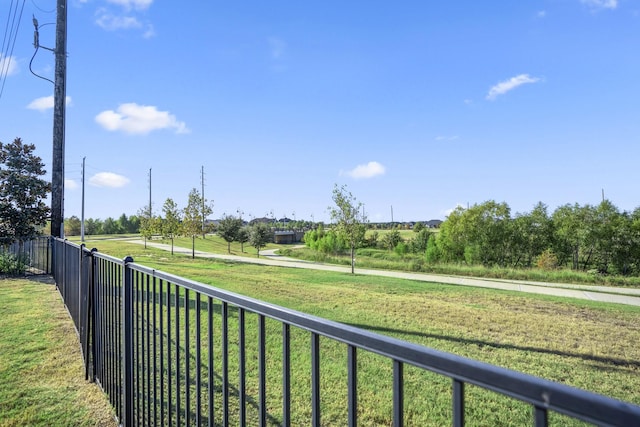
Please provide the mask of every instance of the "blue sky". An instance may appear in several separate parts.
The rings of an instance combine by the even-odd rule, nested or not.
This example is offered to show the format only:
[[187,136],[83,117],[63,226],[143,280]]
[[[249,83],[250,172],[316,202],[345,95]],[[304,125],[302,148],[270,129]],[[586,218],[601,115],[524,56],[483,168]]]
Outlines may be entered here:
[[[513,213],[529,211],[540,200],[552,210],[565,203],[598,204],[604,194],[623,211],[639,207],[640,111],[640,2],[633,0],[445,1],[297,1],[189,2],[142,0],[69,0],[65,217],[81,214],[81,158],[86,157],[85,217],[103,218],[134,214],[148,202],[150,167],[154,212],[170,197],[184,208],[189,190],[201,187],[201,167],[205,173],[205,196],[214,202],[214,218],[242,211],[245,218],[270,215],[327,221],[333,186],[344,184],[364,206],[370,221],[391,221],[391,206],[396,221],[443,219],[453,207],[491,200],[509,203]],[[0,64],[4,85],[0,99],[0,141],[9,142],[17,137],[35,145],[49,172],[51,164],[53,85],[32,75],[28,66],[34,52],[32,14],[40,21],[40,45],[53,48],[55,0],[25,1],[14,49],[5,49]],[[53,80],[54,57],[41,48],[32,62],[34,72]],[[7,29],[11,11],[22,8],[23,1],[1,0],[0,25]]]

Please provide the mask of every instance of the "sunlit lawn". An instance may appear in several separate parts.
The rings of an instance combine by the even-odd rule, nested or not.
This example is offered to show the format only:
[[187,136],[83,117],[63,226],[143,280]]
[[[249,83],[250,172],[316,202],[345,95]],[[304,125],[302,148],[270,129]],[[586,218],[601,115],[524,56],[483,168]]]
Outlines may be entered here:
[[[640,404],[640,321],[640,308],[628,306],[458,286],[450,286],[386,278],[252,265],[191,258],[123,242],[104,242],[100,250],[120,258],[130,254],[141,264],[259,299],[448,352],[512,369]],[[450,382],[438,376],[407,369],[408,425],[433,425],[450,424]],[[391,365],[377,356],[365,355],[360,358],[363,386],[359,391],[363,425],[384,425],[389,423]],[[323,420],[329,425],[342,425],[344,421],[344,387],[346,351],[343,345],[323,340],[322,371],[324,395]],[[468,425],[497,425],[529,423],[530,407],[469,387]],[[299,345],[292,358],[299,361],[300,401],[294,400],[301,408],[308,404],[306,383],[308,355],[308,336],[300,334],[293,341]],[[270,339],[267,350],[270,355],[280,354],[278,339]],[[268,323],[267,334],[278,337],[278,325]],[[305,415],[300,415],[301,425],[306,423]],[[278,416],[278,405],[274,405],[273,413]]]

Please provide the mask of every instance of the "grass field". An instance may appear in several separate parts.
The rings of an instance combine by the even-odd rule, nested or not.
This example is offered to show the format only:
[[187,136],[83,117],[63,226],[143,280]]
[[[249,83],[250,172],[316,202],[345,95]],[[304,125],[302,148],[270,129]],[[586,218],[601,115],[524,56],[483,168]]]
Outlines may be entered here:
[[116,426],[111,409],[104,395],[97,385],[85,381],[83,364],[76,332],[55,286],[23,279],[0,279],[0,426]]
[[[166,252],[126,243],[104,241],[99,250],[120,258],[130,254],[141,264],[259,299],[441,350],[640,404],[640,308],[635,307],[466,287],[431,284],[395,279],[222,262],[170,255]],[[407,368],[407,425],[449,425],[450,384],[446,379]],[[362,425],[388,425],[390,420],[390,365],[376,356],[369,355],[359,358],[364,386],[360,392]],[[529,423],[530,407],[469,386],[467,425],[509,425]],[[328,425],[342,425],[344,421],[345,346],[323,340],[322,367],[323,389],[330,390],[323,401],[323,421]],[[300,349],[292,356],[300,368],[296,372],[308,374],[308,337],[303,334],[293,339]],[[276,383],[278,375],[278,326],[267,323],[267,334],[277,338],[268,340],[268,354],[273,355]],[[308,405],[308,385],[301,376],[298,400],[299,406]],[[308,415],[301,411],[298,425],[308,425]],[[559,425],[573,425],[567,420],[553,417]],[[276,401],[278,392],[276,386],[268,398]],[[278,405],[274,403],[272,412],[277,417]]]

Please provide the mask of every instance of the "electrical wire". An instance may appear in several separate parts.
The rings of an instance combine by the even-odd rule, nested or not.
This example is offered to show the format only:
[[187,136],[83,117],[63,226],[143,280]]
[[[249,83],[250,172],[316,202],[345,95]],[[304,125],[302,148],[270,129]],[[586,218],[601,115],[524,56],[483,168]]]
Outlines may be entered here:
[[[0,51],[0,57],[2,60],[4,66],[4,70],[0,70],[0,79],[2,83],[0,87],[0,100],[2,96],[12,59],[18,32],[24,7],[26,0],[23,0],[22,5],[18,19],[16,24],[15,18],[18,8],[18,4],[16,4],[16,10],[15,10],[8,41],[7,46],[7,50],[11,44],[11,49],[8,55],[6,55]],[[15,33],[13,33],[13,28],[15,24]],[[4,40],[3,42],[3,51],[4,53]],[[11,41],[11,37],[13,37],[13,41]],[[6,37],[6,31],[5,33],[5,39]],[[13,6],[13,0],[12,1]]]
[[53,13],[57,10],[55,8],[51,10],[44,10],[36,4],[35,0],[31,0],[31,2],[35,8],[39,10],[44,13]]
[[45,77],[39,75],[34,72],[32,68],[32,64],[35,57],[39,49],[39,46],[36,46],[36,48],[32,57],[29,64],[29,69],[32,74],[37,77],[50,82],[55,85],[55,82]]

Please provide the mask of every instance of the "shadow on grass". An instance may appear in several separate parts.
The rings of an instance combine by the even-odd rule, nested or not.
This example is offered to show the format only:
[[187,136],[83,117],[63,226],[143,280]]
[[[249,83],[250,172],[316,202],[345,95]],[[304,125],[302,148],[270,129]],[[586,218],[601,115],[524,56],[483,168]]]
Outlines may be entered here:
[[[521,346],[510,344],[505,344],[475,339],[462,338],[445,335],[435,334],[377,326],[343,322],[344,323],[351,326],[379,333],[409,336],[415,336],[423,338],[428,338],[471,345],[476,345],[480,347],[488,347],[498,349],[514,350],[576,358],[586,361],[594,362],[623,367],[640,368],[640,361],[606,357],[587,354],[555,350],[526,346]],[[604,366],[592,365],[600,370],[609,370],[616,369],[609,366]]]

